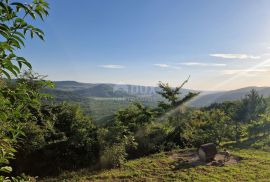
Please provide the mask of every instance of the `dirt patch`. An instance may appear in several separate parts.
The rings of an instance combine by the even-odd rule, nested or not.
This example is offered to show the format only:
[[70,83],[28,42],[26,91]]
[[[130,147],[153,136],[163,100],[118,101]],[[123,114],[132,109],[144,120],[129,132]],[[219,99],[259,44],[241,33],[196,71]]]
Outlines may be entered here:
[[177,168],[183,168],[194,167],[199,165],[214,166],[221,166],[228,165],[237,164],[242,158],[231,154],[229,158],[226,158],[224,153],[222,152],[217,153],[214,160],[210,162],[204,162],[200,160],[198,155],[196,151],[191,151],[187,152],[181,152],[168,154],[169,158],[173,160],[174,160],[173,165],[174,166]]
[[225,160],[226,158],[224,153],[220,152],[221,153],[216,154],[215,159],[215,161],[224,161],[225,166],[226,165],[235,164],[239,162],[242,158],[234,155],[230,155],[229,159],[227,160]]

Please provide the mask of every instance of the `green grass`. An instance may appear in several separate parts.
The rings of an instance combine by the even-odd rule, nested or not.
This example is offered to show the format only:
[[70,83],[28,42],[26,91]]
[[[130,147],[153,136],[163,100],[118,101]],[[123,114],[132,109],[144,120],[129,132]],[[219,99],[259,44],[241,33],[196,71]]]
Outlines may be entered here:
[[[270,181],[270,154],[269,152],[251,149],[241,149],[237,150],[233,150],[232,153],[243,158],[239,163],[220,167],[203,165],[194,167],[188,166],[175,166],[175,160],[169,156],[172,154],[165,153],[161,153],[138,159],[129,161],[121,168],[101,171],[97,172],[92,172],[86,169],[74,172],[66,172],[55,178],[46,179],[40,180],[45,182],[68,181],[66,182],[75,181],[85,182],[88,181],[187,181],[210,182],[221,181],[225,182],[240,181]],[[175,153],[184,151],[172,151]]]

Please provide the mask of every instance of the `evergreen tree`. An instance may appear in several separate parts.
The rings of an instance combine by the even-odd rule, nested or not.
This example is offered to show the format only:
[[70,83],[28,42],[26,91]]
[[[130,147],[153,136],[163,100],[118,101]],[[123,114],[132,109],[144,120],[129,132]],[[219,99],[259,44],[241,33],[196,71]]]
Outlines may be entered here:
[[264,113],[266,111],[267,107],[266,102],[262,95],[259,95],[257,91],[254,89],[253,89],[244,97],[246,98],[242,99],[242,107],[240,110],[240,115],[242,122],[248,123],[253,120],[254,121],[258,119],[260,115]]
[[180,91],[187,82],[188,82],[189,78],[183,82],[180,86],[174,88],[169,86],[169,84],[168,83],[164,83],[160,81],[158,85],[161,90],[156,93],[160,94],[165,100],[166,98],[167,102],[161,101],[159,103],[159,108],[163,109],[165,111],[175,108],[182,105],[190,100],[199,94],[198,92],[194,93],[195,92],[190,92],[186,95],[183,97],[181,97],[181,93],[182,94]]

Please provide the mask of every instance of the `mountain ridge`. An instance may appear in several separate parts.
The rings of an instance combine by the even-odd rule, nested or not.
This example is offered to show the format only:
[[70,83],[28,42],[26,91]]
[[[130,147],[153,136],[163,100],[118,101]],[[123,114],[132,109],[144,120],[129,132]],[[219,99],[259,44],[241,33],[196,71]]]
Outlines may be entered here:
[[[127,84],[98,83],[83,83],[75,81],[54,81],[55,87],[52,91],[50,88],[48,92],[54,95],[68,94],[75,97],[79,98],[90,97],[103,97],[107,98],[114,97],[150,97],[157,101],[161,99],[159,95],[155,92],[159,90],[159,88],[155,86],[147,86]],[[250,87],[245,87],[237,89],[225,91],[200,91],[182,88],[182,92],[183,96],[189,92],[200,92],[199,96],[189,102],[188,105],[194,107],[200,107],[207,106],[213,103],[218,102],[231,101],[238,100],[242,98],[252,89],[257,90],[259,94],[265,97],[270,96],[270,87],[248,86]]]

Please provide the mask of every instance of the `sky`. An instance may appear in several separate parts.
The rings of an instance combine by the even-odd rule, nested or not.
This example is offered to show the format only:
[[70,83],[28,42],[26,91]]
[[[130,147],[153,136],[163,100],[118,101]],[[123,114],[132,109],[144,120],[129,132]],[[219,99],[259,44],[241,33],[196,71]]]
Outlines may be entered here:
[[42,22],[34,22],[37,26],[45,31],[45,42],[36,39],[27,41],[26,47],[20,52],[33,64],[33,70],[44,75],[48,75],[48,79],[57,81],[64,80],[71,80],[89,83],[107,83],[136,84],[152,86],[157,85],[158,81],[167,82],[173,86],[179,85],[190,75],[190,79],[185,88],[200,90],[228,90],[251,86],[270,86],[269,76],[270,70],[270,0],[264,0],[151,0],[49,0],[50,6],[50,15]]

